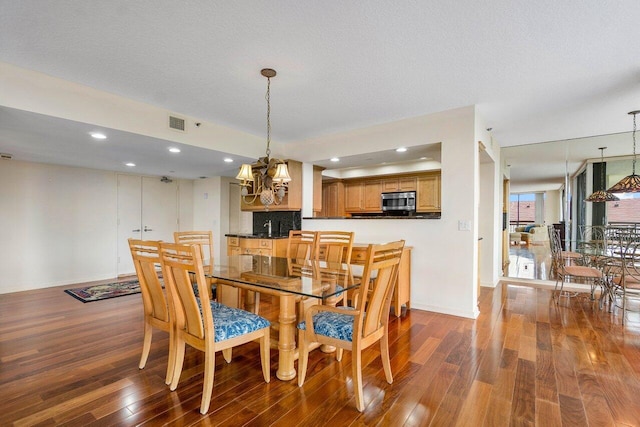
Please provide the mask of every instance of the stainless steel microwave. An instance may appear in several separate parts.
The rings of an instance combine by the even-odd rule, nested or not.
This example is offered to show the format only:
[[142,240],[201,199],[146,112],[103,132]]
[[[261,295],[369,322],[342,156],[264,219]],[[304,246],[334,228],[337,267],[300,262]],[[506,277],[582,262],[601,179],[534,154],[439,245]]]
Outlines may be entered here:
[[396,211],[416,211],[416,191],[409,191],[407,192],[397,192],[381,193],[381,204],[383,212]]

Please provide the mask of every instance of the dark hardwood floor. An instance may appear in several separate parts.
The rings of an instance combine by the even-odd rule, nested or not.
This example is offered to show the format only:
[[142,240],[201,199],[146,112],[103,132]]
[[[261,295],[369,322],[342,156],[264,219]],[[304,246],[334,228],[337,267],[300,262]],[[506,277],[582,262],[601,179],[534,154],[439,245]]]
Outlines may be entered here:
[[252,343],[234,351],[233,363],[227,365],[218,354],[211,411],[205,417],[199,414],[202,383],[202,354],[189,348],[179,388],[172,393],[163,382],[167,359],[168,334],[156,331],[147,368],[137,369],[142,343],[142,309],[140,294],[84,304],[63,293],[61,287],[20,293],[0,295],[0,425],[121,425],[284,425],[364,425],[505,426],[509,425],[570,426],[632,426],[640,424],[640,319],[631,314],[625,327],[620,326],[620,313],[597,310],[587,299],[573,298],[556,306],[549,290],[507,285],[498,289],[483,289],[480,306],[482,314],[476,321],[412,309],[401,319],[393,317],[389,326],[394,384],[386,384],[377,347],[366,351],[363,355],[366,411],[360,414],[355,408],[351,380],[351,357],[347,351],[341,363],[317,350],[310,355],[308,379],[302,389],[294,382],[281,382],[275,376],[277,353],[272,351],[272,383],[264,383],[260,370],[258,345]]

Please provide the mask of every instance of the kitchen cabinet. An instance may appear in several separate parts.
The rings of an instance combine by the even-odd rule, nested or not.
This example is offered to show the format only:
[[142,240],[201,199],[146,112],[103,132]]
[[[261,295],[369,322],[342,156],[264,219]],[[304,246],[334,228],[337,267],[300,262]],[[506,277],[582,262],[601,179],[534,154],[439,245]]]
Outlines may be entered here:
[[[299,211],[302,207],[302,163],[294,160],[286,160],[289,173],[292,180],[290,181],[285,195],[281,203],[277,205],[271,205],[268,209],[282,211]],[[255,189],[259,184],[260,176],[256,169],[254,172],[255,181],[248,187],[248,196],[245,198],[251,201],[255,198],[252,204],[245,203],[244,199],[241,196],[241,211],[262,211],[266,210],[265,206],[260,202],[260,195],[255,193]]]
[[368,180],[364,181],[348,182],[345,185],[345,212],[382,212],[381,207],[381,199],[382,185],[380,180]]
[[286,257],[286,250],[289,239],[283,238],[274,239],[268,238],[238,237],[233,236],[227,236],[227,255],[256,255],[269,256]]
[[441,171],[431,171],[409,174],[405,174],[394,176],[382,176],[332,181],[323,183],[323,205],[321,213],[322,217],[348,216],[359,213],[382,213],[381,200],[381,193],[388,192],[416,191],[416,211],[424,213],[439,213],[441,209]]
[[318,216],[321,214],[323,207],[323,196],[322,173],[323,167],[314,166],[313,169],[313,216]]
[[344,216],[345,212],[344,184],[340,181],[336,181],[323,184],[322,195],[322,208],[321,217],[335,217]]
[[417,180],[415,176],[410,176],[408,177],[401,177],[384,179],[382,182],[382,192],[389,192],[412,191],[416,191],[417,187]]
[[366,212],[382,212],[381,201],[382,186],[382,182],[378,180],[372,181],[365,181],[363,189],[364,189],[364,192],[362,204],[363,210]]
[[362,181],[358,181],[356,182],[349,182],[345,183],[344,190],[345,198],[345,205],[344,207],[346,212],[361,212],[363,209],[363,204],[364,186]]
[[441,212],[441,191],[440,172],[437,173],[427,174],[417,177],[417,189],[416,212]]
[[[405,246],[401,257],[396,284],[394,288],[391,306],[394,308],[394,313],[397,317],[401,317],[401,309],[404,304],[407,310],[410,310],[411,288],[411,246]],[[352,253],[351,263],[355,265],[363,265],[366,259],[367,245],[363,244],[354,243]]]

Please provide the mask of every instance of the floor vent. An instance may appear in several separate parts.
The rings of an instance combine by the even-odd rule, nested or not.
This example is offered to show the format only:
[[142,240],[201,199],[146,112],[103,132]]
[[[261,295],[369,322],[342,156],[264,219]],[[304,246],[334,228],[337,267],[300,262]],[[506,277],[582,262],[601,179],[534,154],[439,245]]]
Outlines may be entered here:
[[169,128],[182,132],[186,132],[186,120],[182,118],[170,115],[169,116]]

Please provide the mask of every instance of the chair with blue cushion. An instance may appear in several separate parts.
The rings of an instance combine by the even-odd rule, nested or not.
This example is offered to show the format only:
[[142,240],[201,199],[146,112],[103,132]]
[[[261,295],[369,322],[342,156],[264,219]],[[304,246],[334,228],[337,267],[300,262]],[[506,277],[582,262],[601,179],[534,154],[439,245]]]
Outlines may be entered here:
[[335,307],[324,305],[313,305],[306,310],[303,322],[298,325],[299,337],[299,361],[298,386],[304,385],[308,361],[309,350],[321,344],[337,347],[336,358],[341,361],[343,349],[352,351],[352,372],[357,410],[364,411],[362,379],[362,351],[379,341],[383,366],[387,382],[391,384],[393,380],[391,370],[388,343],[388,322],[390,306],[404,244],[402,240],[381,245],[369,245],[363,270],[362,283],[372,286],[361,285],[356,292],[355,307]]
[[[158,269],[161,263],[159,252],[160,242],[129,239],[129,245],[141,292],[144,312],[144,330],[143,349],[139,365],[140,370],[145,367],[150,351],[154,328],[170,333],[172,326],[172,318],[170,314],[169,302],[164,292],[161,280],[158,275]],[[170,344],[169,357],[165,382],[169,385],[172,379],[174,352]]]
[[[161,243],[160,252],[165,280],[175,312],[175,327],[172,334],[172,340],[175,351],[175,361],[170,389],[174,391],[177,387],[183,367],[186,344],[204,352],[204,381],[200,412],[205,415],[209,409],[214,383],[215,353],[221,350],[226,361],[231,362],[231,348],[253,341],[259,341],[263,377],[266,382],[270,382],[270,322],[264,318],[241,309],[232,308],[211,300],[206,289],[208,283],[204,274],[201,252],[197,245],[188,245]],[[197,297],[191,284],[190,273],[195,275],[200,297]]]

